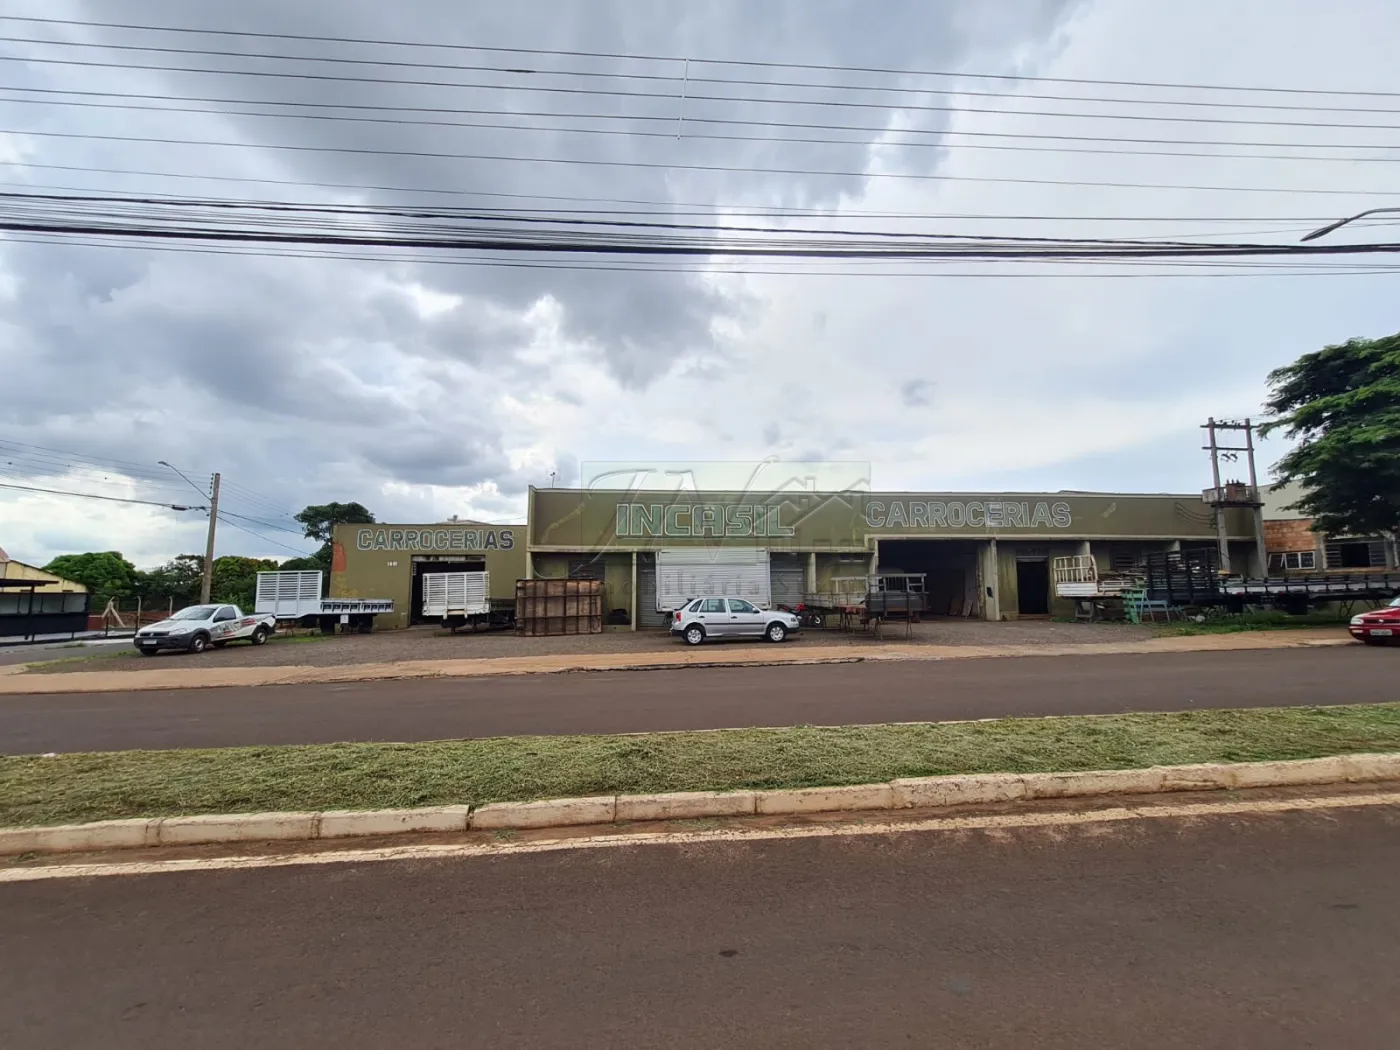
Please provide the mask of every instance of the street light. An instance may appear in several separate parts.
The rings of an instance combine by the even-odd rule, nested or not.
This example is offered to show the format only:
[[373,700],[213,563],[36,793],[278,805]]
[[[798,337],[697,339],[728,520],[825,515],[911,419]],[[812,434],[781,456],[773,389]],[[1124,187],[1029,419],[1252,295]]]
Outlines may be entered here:
[[1303,242],[1312,241],[1335,231],[1357,220],[1376,214],[1400,214],[1400,207],[1381,207],[1367,210],[1332,223],[1308,234],[1301,239]]
[[[212,586],[212,571],[214,556],[220,482],[220,473],[214,473],[212,477],[212,486],[210,495],[209,520],[201,586],[200,604],[209,604]],[[179,470],[167,461],[158,461],[158,464],[169,468],[202,495],[204,491]]]

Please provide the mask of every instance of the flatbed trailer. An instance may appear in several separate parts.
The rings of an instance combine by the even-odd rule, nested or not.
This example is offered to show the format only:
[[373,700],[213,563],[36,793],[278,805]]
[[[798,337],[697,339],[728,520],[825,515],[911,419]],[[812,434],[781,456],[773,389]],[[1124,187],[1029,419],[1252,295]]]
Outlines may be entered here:
[[279,626],[294,625],[319,628],[324,634],[333,634],[341,628],[358,633],[369,633],[373,628],[375,616],[394,612],[393,599],[322,598],[323,573],[319,570],[262,572],[257,575],[255,614],[275,616]]

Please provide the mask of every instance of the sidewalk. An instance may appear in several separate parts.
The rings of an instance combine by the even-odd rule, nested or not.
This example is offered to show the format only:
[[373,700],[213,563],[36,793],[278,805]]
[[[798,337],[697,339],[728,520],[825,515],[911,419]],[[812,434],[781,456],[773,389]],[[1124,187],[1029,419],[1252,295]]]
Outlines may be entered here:
[[772,666],[887,661],[928,661],[1017,657],[1285,649],[1355,644],[1335,628],[1162,638],[1136,642],[1021,646],[951,646],[880,644],[857,648],[846,646],[777,646],[769,645],[705,647],[664,652],[573,654],[477,659],[428,660],[336,666],[199,667],[195,661],[179,668],[116,672],[91,671],[37,675],[20,675],[21,665],[0,668],[0,694],[51,694],[326,683],[422,678],[474,677],[592,671],[644,670],[689,667]]

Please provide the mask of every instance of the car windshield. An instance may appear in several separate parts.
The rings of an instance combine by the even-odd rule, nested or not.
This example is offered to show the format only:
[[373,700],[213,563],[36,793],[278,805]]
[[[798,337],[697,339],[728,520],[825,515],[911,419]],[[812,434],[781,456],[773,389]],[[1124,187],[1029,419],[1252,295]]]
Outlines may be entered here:
[[1393,608],[1400,608],[1400,597],[1397,597],[1388,604],[1388,607]]
[[211,617],[217,607],[213,606],[193,606],[184,609],[174,615],[171,619],[176,620],[203,620]]

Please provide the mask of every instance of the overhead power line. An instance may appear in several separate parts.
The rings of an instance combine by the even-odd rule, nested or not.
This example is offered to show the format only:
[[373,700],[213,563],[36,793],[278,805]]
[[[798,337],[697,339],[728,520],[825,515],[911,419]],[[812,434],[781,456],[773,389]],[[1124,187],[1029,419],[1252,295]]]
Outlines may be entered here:
[[[1247,271],[1240,269],[1242,264],[1226,262],[1163,261],[1151,263],[1154,272],[1034,272],[998,270],[965,271],[935,270],[819,270],[808,268],[782,270],[709,266],[619,265],[507,260],[436,255],[400,256],[323,251],[264,250],[246,247],[214,247],[174,243],[142,244],[143,251],[224,256],[249,256],[266,259],[305,259],[444,266],[560,270],[579,272],[621,272],[683,274],[723,274],[741,276],[866,277],[885,279],[893,277],[970,279],[1134,279],[1296,276],[1359,276],[1400,273],[1400,267],[1379,265],[1330,266],[1326,269],[1305,269],[1299,264],[1258,264]],[[96,248],[131,251],[130,242],[107,242],[69,237],[49,238],[39,236],[7,238],[12,243],[40,244],[57,247]],[[1114,264],[1142,271],[1147,264],[1133,260],[1122,260]],[[1159,272],[1160,267],[1195,270],[1200,272]],[[851,264],[876,262],[880,260],[850,260]]]
[[24,233],[232,243],[430,249],[500,253],[727,258],[930,260],[946,259],[1041,260],[1208,258],[1389,253],[1400,249],[1400,244],[1294,244],[1138,241],[1120,239],[893,233],[865,231],[799,231],[754,227],[748,230],[690,224],[591,222],[597,229],[564,228],[476,216],[451,213],[386,209],[159,199],[118,201],[102,196],[58,197],[28,194],[0,194],[0,229]]
[[4,483],[0,483],[0,488],[40,493],[61,495],[121,503],[154,506],[180,511],[206,510],[209,508],[164,503],[148,500],[105,496],[68,490]]
[[813,70],[827,72],[856,72],[907,77],[941,77],[1012,82],[1078,84],[1104,86],[1271,93],[1269,94],[1380,97],[1400,97],[1400,91],[1385,91],[1212,84],[1057,77],[950,70],[934,70],[813,63],[711,58],[702,56],[629,54],[613,52],[472,45],[449,42],[376,39],[357,37],[172,26],[5,15],[0,15],[0,20],[84,27],[255,39],[274,39],[417,48],[433,48],[468,52],[655,61],[736,67]]
[[[52,38],[9,36],[6,43],[222,58],[245,58],[261,61],[301,62],[401,69],[423,69],[533,77],[574,77],[595,80],[621,80],[674,86],[675,92],[658,93],[658,97],[695,99],[705,97],[692,94],[691,85],[808,89],[821,91],[870,92],[922,97],[931,94],[946,94],[967,97],[1097,103],[1125,105],[1183,106],[1190,108],[1265,109],[1275,111],[1398,114],[1398,109],[1213,100],[1105,97],[1101,95],[1060,95],[1006,91],[981,91],[962,87],[940,88],[894,84],[865,84],[717,77],[685,72],[681,67],[665,74],[617,70],[539,68],[330,55],[284,54],[120,43],[108,41],[61,40]],[[905,108],[895,103],[888,108]],[[513,88],[526,85],[498,85]]]
[[[1399,156],[1318,156],[1243,152],[1223,147],[1400,151],[1400,144],[1231,143],[1208,140],[1130,139],[1096,136],[1067,136],[949,131],[935,132],[922,129],[884,131],[866,129],[880,138],[872,140],[756,134],[719,134],[687,129],[684,140],[766,144],[775,143],[855,146],[864,149],[896,149],[985,150],[1096,155],[1348,163],[1397,163]],[[614,136],[632,139],[656,139],[674,143],[678,136],[672,131],[450,120],[407,120],[403,118],[233,109],[212,110],[196,107],[23,98],[0,98],[0,102],[129,111],[179,113],[272,119],[364,123],[391,126],[424,126],[535,133]],[[944,134],[956,138],[965,135],[1026,140],[1096,141],[1106,143],[1218,146],[1208,151],[1140,149],[1010,143],[944,141]],[[629,117],[598,115],[576,115],[593,119],[624,120]],[[920,135],[914,139],[892,139],[892,135]],[[674,124],[674,118],[641,117]],[[730,123],[695,119],[692,124]],[[768,122],[743,121],[734,123],[759,124]]]
[[[1400,190],[1354,189],[1223,186],[1163,183],[1041,179],[985,176],[967,176],[925,172],[837,171],[814,169],[652,162],[574,157],[552,157],[443,152],[424,150],[398,150],[285,143],[256,143],[256,148],[304,152],[503,162],[726,173],[775,174],[841,178],[870,178],[1096,188],[1146,189],[1209,192],[1275,193],[1363,197],[1400,197]],[[213,140],[0,128],[0,134],[52,138],[229,148],[247,150],[251,144]]]
[[[740,103],[746,105],[795,106],[873,110],[1030,117],[1087,120],[1118,120],[1248,126],[1343,129],[1400,130],[1400,125],[1385,124],[1318,122],[1129,113],[1117,114],[944,105],[855,101],[847,99],[796,99],[766,96],[719,95],[685,92],[685,103]],[[260,78],[331,83],[351,83],[474,90],[488,90],[678,102],[680,95],[554,85],[511,84],[440,80],[375,77],[280,70],[236,69],[7,55],[3,57],[30,64]]]
[[302,557],[309,557],[314,553],[298,549],[249,529],[231,520],[222,511],[218,515],[218,521],[265,542],[289,551]]
[[[0,166],[80,173],[221,182],[369,193],[416,193],[453,197],[629,205],[655,210],[628,210],[585,208],[559,209],[530,209],[537,214],[583,214],[672,215],[679,209],[690,209],[699,214],[721,213],[732,216],[828,217],[833,209],[785,207],[778,205],[762,208],[719,202],[711,204],[536,194],[419,186],[351,184],[229,176],[212,173],[194,173],[34,163],[28,161],[0,160]],[[872,211],[843,209],[839,215],[850,218],[917,219],[952,219],[998,221],[1121,222],[1326,222],[1335,216],[1298,216],[1276,217],[1244,216],[1115,216]],[[190,195],[187,200],[208,200],[212,198]],[[482,206],[475,206],[478,211],[492,210]],[[505,214],[519,211],[501,208]]]

